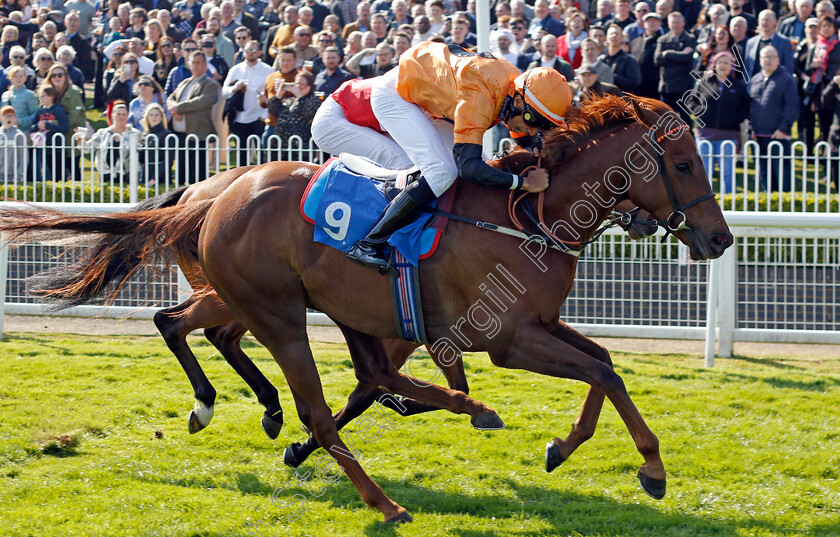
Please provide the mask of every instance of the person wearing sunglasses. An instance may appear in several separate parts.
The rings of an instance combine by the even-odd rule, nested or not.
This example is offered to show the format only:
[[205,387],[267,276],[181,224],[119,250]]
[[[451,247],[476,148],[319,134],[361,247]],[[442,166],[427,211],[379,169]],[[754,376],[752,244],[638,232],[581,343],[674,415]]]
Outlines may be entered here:
[[107,71],[105,76],[106,96],[106,100],[109,104],[109,110],[112,103],[118,100],[129,102],[133,97],[135,84],[139,75],[137,56],[134,53],[126,52],[120,61],[112,61],[113,67]]
[[194,52],[200,50],[196,40],[189,38],[181,42],[180,50],[176,48],[176,54],[178,57],[175,67],[171,69],[167,77],[164,87],[164,94],[168,97],[175,89],[181,81],[191,77],[191,72],[187,64],[187,58]]
[[83,103],[85,98],[84,85],[84,74],[73,63],[76,56],[76,51],[70,45],[65,45],[58,48],[55,55],[57,63],[64,66],[67,71],[70,78],[70,81],[80,89],[82,95]]
[[[553,69],[539,67],[522,74],[510,63],[492,56],[472,53],[456,45],[428,42],[413,47],[403,54],[397,67],[382,76],[370,80],[369,97],[365,98],[365,91],[343,92],[341,87],[319,110],[312,125],[313,139],[322,151],[334,154],[348,152],[365,155],[388,139],[380,133],[386,132],[421,173],[420,179],[410,185],[391,201],[367,236],[353,246],[347,255],[351,260],[389,272],[382,251],[390,235],[409,221],[417,211],[443,194],[458,176],[491,188],[540,192],[548,188],[548,172],[543,169],[536,169],[523,176],[492,168],[482,160],[482,141],[485,131],[503,121],[519,144],[535,148],[540,130],[566,126],[564,118],[572,104],[572,92],[565,78]],[[339,111],[345,116],[344,124],[362,120],[368,130],[365,138],[348,136],[335,117]],[[364,140],[375,145],[365,150]],[[338,104],[338,108],[328,103],[330,99]]]
[[174,41],[168,37],[164,37],[158,42],[155,65],[153,75],[154,79],[161,87],[165,86],[167,78],[170,72],[176,67],[178,60],[176,53],[176,49]]
[[147,108],[152,104],[158,104],[163,107],[167,118],[169,117],[168,111],[165,110],[165,99],[163,96],[163,91],[159,84],[150,75],[141,75],[137,80],[134,91],[136,96],[128,105],[129,114],[128,119],[128,123],[142,132],[144,131],[142,121]]

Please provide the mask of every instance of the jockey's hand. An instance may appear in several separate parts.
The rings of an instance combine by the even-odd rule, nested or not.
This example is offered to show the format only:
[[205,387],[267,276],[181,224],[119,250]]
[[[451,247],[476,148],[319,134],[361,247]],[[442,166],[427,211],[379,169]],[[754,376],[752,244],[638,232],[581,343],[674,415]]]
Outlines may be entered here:
[[547,189],[549,185],[547,169],[538,168],[533,170],[526,176],[524,178],[522,189],[532,193],[536,193],[541,192]]

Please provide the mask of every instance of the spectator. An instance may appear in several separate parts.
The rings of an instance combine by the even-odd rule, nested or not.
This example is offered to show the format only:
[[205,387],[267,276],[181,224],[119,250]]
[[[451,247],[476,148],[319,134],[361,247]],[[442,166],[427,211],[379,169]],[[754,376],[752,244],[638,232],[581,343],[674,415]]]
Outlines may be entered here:
[[167,9],[158,9],[157,20],[160,23],[163,34],[173,38],[177,43],[183,40],[185,36],[180,30],[171,24],[172,20],[171,12]]
[[609,94],[617,96],[623,95],[623,93],[617,86],[599,81],[598,72],[591,66],[585,66],[578,70],[578,77],[575,85],[572,89],[575,96],[575,100],[579,102],[585,101],[597,96],[603,96]]
[[168,98],[179,84],[184,80],[192,76],[187,64],[187,58],[194,52],[199,50],[197,43],[191,39],[185,39],[181,45],[181,53],[174,68],[169,73],[164,89],[164,93]]
[[[408,34],[400,31],[393,34],[392,39],[395,52],[395,57],[397,61],[402,54],[411,47],[411,39]],[[508,34],[508,48],[506,52],[509,52],[509,45],[512,39],[512,34]]]
[[663,30],[663,34],[669,32],[668,21],[668,17],[673,10],[673,1],[665,0],[658,0],[655,5],[655,12],[660,16],[660,20],[662,24]]
[[[228,68],[232,65],[235,52],[235,47],[232,41],[225,36],[221,31],[220,18],[212,16],[208,21],[206,34],[207,32],[215,39],[214,48],[214,56],[218,55],[224,60],[225,64]],[[204,39],[203,35],[199,33],[200,39]]]
[[597,3],[596,18],[592,21],[592,25],[607,26],[612,23],[614,16],[613,12],[614,6],[612,0],[598,0]]
[[554,69],[563,75],[568,82],[574,80],[574,71],[571,65],[566,61],[556,55],[557,51],[557,39],[552,35],[544,35],[540,40],[542,52],[540,58],[530,63],[527,68],[529,70],[538,67],[544,67]]
[[747,36],[750,37],[754,34],[757,27],[757,19],[751,14],[743,10],[744,6],[745,0],[727,0],[727,4],[729,7],[729,13],[730,19],[740,16],[746,20],[747,24]]
[[154,79],[161,87],[165,86],[167,78],[172,69],[176,66],[178,60],[174,41],[168,37],[164,37],[159,42],[153,75]]
[[659,85],[660,99],[680,114],[681,118],[689,125],[690,119],[686,111],[676,103],[682,95],[693,88],[694,82],[691,72],[694,62],[695,39],[684,31],[685,20],[680,12],[672,12],[669,16],[669,32],[658,38],[654,58],[656,65],[660,68]]
[[12,66],[7,71],[7,76],[10,82],[10,86],[8,90],[4,92],[0,98],[0,105],[5,106],[12,106],[16,112],[16,123],[23,131],[29,131],[34,121],[35,115],[39,107],[38,99],[35,93],[24,86],[27,79],[25,71],[21,66]]
[[456,18],[452,23],[452,28],[451,35],[445,38],[445,43],[458,45],[466,49],[476,46],[477,43],[475,34],[469,32],[469,21],[465,18]]
[[200,38],[200,47],[208,61],[208,75],[219,84],[223,83],[226,79],[230,68],[225,59],[217,52],[216,45],[216,40],[211,33],[204,33]]
[[549,4],[548,0],[536,0],[534,3],[534,11],[535,15],[528,28],[528,32],[534,40],[540,38],[546,34],[550,34],[556,37],[566,33],[566,28],[564,24],[551,17],[549,9]]
[[[268,100],[276,96],[281,100],[292,96],[291,88],[294,84],[295,77],[299,71],[296,67],[296,57],[294,48],[290,46],[282,48],[279,53],[275,62],[275,71],[268,75],[266,79],[263,93],[259,97],[259,102],[261,107],[266,108]],[[278,119],[269,111],[265,129],[264,140],[274,132],[274,128]]]
[[143,55],[154,62],[159,44],[160,40],[164,37],[171,39],[168,35],[164,35],[161,24],[155,18],[146,22],[144,33],[145,33],[145,39],[141,39],[136,36],[131,39],[140,39],[143,45]]
[[731,19],[729,23],[729,29],[734,45],[737,49],[739,57],[736,57],[739,63],[743,64],[743,57],[744,59],[746,54],[747,32],[748,26],[745,18],[739,16]]
[[[761,70],[750,80],[749,89],[751,100],[750,114],[753,136],[759,146],[759,154],[763,156],[759,176],[766,191],[791,190],[791,182],[788,166],[780,166],[780,159],[789,154],[792,126],[799,113],[799,102],[794,78],[780,63],[779,56],[775,48],[771,45],[763,48],[760,54],[760,62]],[[780,154],[776,148],[769,148],[771,142],[778,142],[783,146]]]
[[[144,41],[139,38],[135,37],[127,40],[126,46],[128,51],[134,54],[138,61],[138,70],[140,74],[152,75],[154,71],[154,60],[146,57],[147,49]],[[149,51],[154,50],[157,45],[157,39],[148,50]],[[162,33],[158,38],[162,37]],[[156,53],[156,49],[153,53]]]
[[600,60],[610,66],[612,70],[614,83],[620,89],[625,92],[634,92],[642,80],[639,64],[633,56],[623,50],[622,47],[625,37],[620,26],[616,24],[611,24],[607,32],[607,50],[600,56]]
[[346,39],[346,46],[344,50],[344,57],[349,58],[351,57],[363,49],[362,43],[363,33],[361,32],[352,32]]
[[698,28],[695,33],[697,38],[698,50],[702,50],[705,45],[711,40],[718,26],[725,25],[728,27],[729,16],[726,10],[722,4],[711,4],[705,14],[707,21]]
[[599,59],[601,53],[595,40],[590,37],[584,40],[581,45],[582,55],[582,61],[581,68],[588,66],[592,67],[598,74],[598,79],[603,83],[611,84],[614,82],[612,68],[608,65]]
[[611,23],[616,24],[624,31],[628,27],[635,22],[636,19],[631,11],[631,5],[630,0],[616,0],[615,6],[616,10],[614,18]]
[[312,31],[310,27],[303,25],[299,25],[294,32],[294,45],[296,53],[297,68],[301,68],[305,62],[309,62],[318,56],[318,50],[311,45],[312,39]]
[[[822,99],[826,106],[833,110],[834,117],[827,138],[832,150],[832,153],[836,155],[840,152],[840,107],[837,102],[838,94],[840,91],[840,73],[832,78],[830,83],[824,89],[822,95]],[[831,178],[834,185],[835,190],[840,190],[840,178],[835,168],[835,172]]]
[[388,28],[387,19],[384,13],[375,13],[371,15],[371,26],[370,30],[376,35],[377,42],[380,43],[386,39],[388,35]]
[[129,141],[130,137],[135,136],[139,142],[140,132],[128,123],[129,114],[127,104],[123,101],[116,101],[113,105],[111,112],[111,121],[109,126],[96,131],[92,138],[84,142],[84,147],[92,149],[94,165],[101,175],[102,181],[106,183],[127,181],[129,171],[131,146]]
[[263,91],[268,77],[272,72],[272,68],[260,60],[261,49],[259,42],[252,40],[245,46],[246,60],[236,65],[230,70],[222,88],[222,95],[224,99],[231,100],[237,92],[242,94],[242,110],[236,113],[236,117],[231,127],[231,134],[238,137],[239,155],[239,165],[245,165],[248,161],[247,139],[251,136],[261,136],[265,128],[266,110],[260,105],[259,98]]
[[334,47],[328,47],[322,55],[322,60],[325,68],[315,77],[314,84],[315,91],[328,95],[335,91],[341,84],[347,80],[354,78],[351,73],[339,67],[340,58],[338,49]]
[[[830,82],[840,67],[840,47],[837,47],[838,40],[836,24],[833,18],[825,17],[819,20],[819,33],[812,60],[811,66],[813,70],[806,86],[814,86],[816,90],[816,95],[821,96],[825,88]],[[812,100],[812,108],[816,111],[819,121],[820,133],[820,141],[827,141],[829,132],[833,117],[833,107],[821,98]]]
[[163,95],[163,91],[159,84],[150,75],[141,75],[138,79],[135,88],[136,97],[128,104],[128,123],[142,132],[146,129],[142,126],[142,121],[145,116],[145,112],[150,105],[157,104],[163,108],[165,105],[165,98]]
[[94,71],[94,66],[91,55],[90,38],[82,35],[80,31],[80,18],[79,13],[75,11],[71,11],[65,17],[65,21],[66,33],[68,44],[74,48],[77,54],[74,63],[82,72],[87,74],[86,78],[92,78]]
[[412,17],[408,15],[408,5],[406,0],[394,0],[391,5],[391,17],[388,22],[389,29],[398,30],[400,25],[406,24],[410,25],[413,21]]
[[18,43],[19,32],[17,28],[13,26],[8,25],[2,28],[2,32],[0,34],[0,52],[2,55],[2,60],[0,62],[4,68],[10,66],[10,56],[12,47],[19,46]]
[[498,30],[492,34],[495,39],[495,43],[491,40],[491,51],[493,55],[499,58],[504,59],[516,66],[518,61],[518,54],[516,54],[511,51],[511,47],[513,42],[513,34],[508,30]]
[[[172,130],[178,136],[181,148],[178,153],[177,165],[179,181],[183,184],[190,182],[191,177],[201,181],[207,177],[206,154],[206,138],[216,132],[213,125],[211,110],[219,95],[219,85],[207,75],[207,58],[203,52],[197,51],[190,54],[189,63],[192,76],[182,81],[167,99],[167,106],[172,116]],[[188,134],[197,136],[198,140],[187,138]]]
[[836,9],[834,5],[831,1],[827,0],[822,0],[816,4],[815,11],[815,15],[817,19],[827,16],[834,18],[836,13]]
[[143,40],[147,39],[145,30],[146,24],[146,10],[141,7],[130,9],[130,13],[129,17],[130,23],[129,27],[125,29],[125,37],[137,37]]
[[585,16],[580,12],[575,11],[569,14],[567,23],[569,32],[557,38],[557,45],[558,55],[576,69],[581,66],[582,54],[580,47],[582,41],[588,37],[585,27]]
[[817,85],[810,82],[814,69],[814,60],[819,34],[819,21],[815,18],[811,18],[806,21],[806,30],[805,39],[800,42],[794,55],[794,66],[798,92],[800,97],[800,112],[797,124],[799,137],[801,141],[805,144],[809,151],[813,149],[815,142],[814,130],[816,123],[816,113],[813,105],[816,98]]
[[26,85],[27,88],[34,91],[46,78],[50,69],[55,61],[53,53],[48,48],[41,48],[36,51],[34,55],[34,73],[28,79]]
[[[527,23],[522,19],[511,19],[510,24],[510,29],[514,36],[514,41],[511,45],[511,51],[521,56],[533,53],[535,50],[532,40],[528,37],[527,28]],[[527,63],[519,69],[527,68]]]
[[[13,47],[10,53],[10,67],[18,66],[24,69],[27,77],[35,72],[35,71],[26,64],[26,53],[25,49],[21,46]],[[9,69],[6,69],[7,74]]]
[[108,110],[118,99],[127,102],[132,99],[134,90],[134,85],[140,73],[137,67],[137,57],[132,53],[126,52],[121,62],[112,62],[112,67],[106,72],[105,79],[105,84],[107,88],[106,97],[108,104]]
[[55,88],[46,83],[38,89],[39,107],[35,115],[31,128],[33,144],[35,148],[35,181],[50,180],[56,180],[60,172],[54,167],[56,150],[62,143],[56,143],[55,137],[60,134],[66,136],[69,130],[69,124],[67,115],[63,107],[58,101]]
[[248,0],[244,3],[243,10],[250,14],[259,22],[269,5],[268,1],[258,0]]
[[344,41],[341,35],[342,26],[339,24],[339,20],[337,16],[331,14],[325,17],[323,26],[322,33],[330,36],[333,40],[334,45],[340,49],[344,46]]
[[233,65],[235,65],[245,60],[245,54],[244,49],[246,44],[252,39],[250,30],[247,27],[241,26],[234,31],[234,45],[236,49],[234,56]]
[[[49,85],[55,89],[58,101],[66,112],[69,122],[69,128],[66,135],[85,125],[86,121],[84,104],[82,100],[80,88],[71,83],[67,70],[63,65],[56,63],[49,70],[46,78],[42,86]],[[71,177],[75,176],[76,171],[79,170],[79,153],[72,154],[68,152],[65,156],[65,173]]]
[[366,1],[362,1],[357,4],[356,11],[356,20],[345,25],[342,31],[342,37],[347,38],[351,32],[356,31],[364,32],[370,30],[370,3]]
[[93,21],[97,12],[97,7],[86,0],[69,0],[64,3],[64,8],[67,13],[77,12],[79,17],[79,23],[78,32],[86,39],[90,39],[93,26]]
[[[723,193],[731,193],[735,191],[733,182],[735,151],[740,141],[740,125],[748,116],[750,108],[750,96],[743,80],[736,76],[732,68],[735,59],[730,51],[721,51],[711,57],[709,63],[710,71],[695,85],[695,91],[686,95],[686,105],[697,116],[695,120],[695,136],[698,141],[705,140],[710,143],[711,151],[700,151],[704,164],[710,178],[716,162],[721,172],[721,189]],[[733,145],[723,143],[729,140]]]
[[[244,10],[245,4],[245,0],[232,0],[232,17],[233,31],[227,32],[229,39],[234,40],[234,33],[236,29],[243,26],[249,29],[254,39],[259,39],[261,32],[258,21],[252,14]],[[222,10],[224,22],[225,8]],[[224,29],[227,30],[227,25]]]
[[[65,67],[69,75],[71,83],[75,85],[80,89],[83,102],[85,98],[84,87],[84,76],[80,70],[73,64],[76,54],[76,52],[71,46],[65,45],[58,48],[56,55],[57,62]],[[23,52],[23,48],[19,46],[21,55]]]
[[788,74],[793,74],[793,49],[790,40],[776,33],[775,29],[777,21],[775,14],[770,10],[764,10],[759,14],[758,23],[758,34],[748,39],[745,51],[745,62],[746,72],[753,77],[761,68],[759,60],[761,50],[767,46],[773,46],[778,53],[781,65],[785,67]]
[[27,144],[25,135],[19,127],[15,107],[7,104],[0,107],[0,179],[4,184],[22,182],[26,179],[27,154]]
[[172,20],[171,25],[184,35],[190,35],[197,30],[199,24],[203,18],[201,14],[201,5],[196,0],[191,7],[186,1],[181,1],[173,5],[170,9]]
[[292,44],[294,40],[294,32],[298,25],[298,10],[296,6],[292,5],[287,5],[283,11],[283,23],[272,27],[268,31],[266,39],[266,44],[270,43],[267,50],[268,56],[273,60],[276,56],[278,52],[283,46]]
[[303,4],[312,11],[312,18],[309,26],[316,32],[322,31],[325,18],[331,14],[328,8],[315,0],[305,0]]
[[792,16],[788,17],[781,21],[778,31],[779,34],[790,39],[795,47],[799,42],[805,39],[805,23],[812,16],[814,9],[812,0],[796,0],[795,5],[795,10]]
[[[288,145],[289,138],[293,136],[299,136],[305,144],[311,139],[311,126],[314,117],[322,101],[313,93],[314,78],[311,73],[304,71],[298,74],[291,90],[294,96],[281,101],[276,96],[268,102],[269,111],[278,117],[275,133]],[[292,156],[288,153],[280,157],[284,160],[290,160]]]
[[143,167],[143,179],[148,189],[160,185],[166,185],[170,176],[173,159],[173,148],[176,142],[170,135],[174,134],[167,127],[167,120],[163,107],[153,102],[146,108],[141,124],[143,133],[141,141],[140,161]]
[[726,25],[719,25],[715,30],[709,41],[702,46],[698,45],[698,49],[702,49],[699,65],[699,71],[703,72],[713,67],[709,60],[714,56],[723,51],[731,51],[734,44],[732,37]]
[[644,33],[644,29],[643,20],[644,16],[652,11],[646,1],[638,1],[634,7],[634,13],[635,17],[633,22],[624,27],[624,33],[627,35],[631,42]]
[[415,34],[412,40],[412,45],[414,45],[429,39],[435,34],[431,31],[431,23],[428,17],[424,16],[415,17],[412,25],[415,32]]
[[[375,49],[370,48],[362,50],[347,61],[345,65],[346,70],[365,79],[380,76],[396,66],[398,64],[394,60],[394,49],[386,43],[379,43]],[[363,58],[370,56],[375,54],[375,61],[373,64],[359,65]]]
[[594,39],[599,47],[599,51],[602,52],[606,49],[606,27],[599,25],[591,25],[588,30],[588,36]]
[[445,20],[445,12],[443,2],[440,0],[428,0],[425,5],[426,11],[426,15],[429,19],[432,35],[436,35],[440,34],[444,26]]

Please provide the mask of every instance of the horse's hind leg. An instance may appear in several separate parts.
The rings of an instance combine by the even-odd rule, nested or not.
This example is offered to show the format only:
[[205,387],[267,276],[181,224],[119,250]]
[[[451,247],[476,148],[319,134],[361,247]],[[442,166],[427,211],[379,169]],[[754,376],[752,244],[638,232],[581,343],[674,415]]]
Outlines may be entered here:
[[278,397],[278,391],[243,351],[240,344],[241,339],[248,329],[238,322],[232,322],[227,324],[205,329],[205,335],[225,358],[231,366],[256,394],[259,402],[264,406],[265,411],[261,419],[261,425],[269,438],[276,439],[283,425],[283,412]]
[[213,417],[216,392],[210,383],[186,341],[187,335],[196,329],[225,323],[231,321],[231,314],[215,305],[216,299],[191,297],[184,302],[175,306],[158,311],[154,317],[155,324],[169,348],[176,357],[184,370],[194,390],[195,405],[189,416],[189,433],[195,433],[206,427]]

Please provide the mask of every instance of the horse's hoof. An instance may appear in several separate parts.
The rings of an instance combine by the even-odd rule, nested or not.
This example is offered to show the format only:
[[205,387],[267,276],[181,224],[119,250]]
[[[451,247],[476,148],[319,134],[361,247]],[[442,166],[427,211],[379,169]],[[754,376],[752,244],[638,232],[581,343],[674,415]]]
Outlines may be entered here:
[[486,413],[475,416],[471,419],[471,423],[476,430],[497,430],[504,429],[505,425],[498,415],[495,412],[491,411]]
[[196,400],[194,407],[189,416],[189,424],[188,426],[190,434],[195,434],[208,426],[214,415],[214,406],[209,406],[200,401]]
[[650,496],[655,499],[660,500],[666,495],[666,479],[659,480],[659,479],[652,478],[646,475],[639,470],[637,475],[642,489]]
[[390,524],[399,524],[413,522],[413,518],[407,511],[403,511],[403,512],[396,516],[390,519],[386,520],[385,519],[385,523]]
[[194,434],[204,429],[207,425],[202,424],[200,420],[196,411],[192,410],[190,413],[189,418],[188,429],[190,434]]
[[552,442],[547,443],[545,453],[545,459],[546,471],[550,473],[554,469],[566,461],[562,454],[559,446],[552,441]]
[[284,452],[284,464],[291,467],[297,467],[306,459],[300,458],[297,452],[303,445],[299,443],[293,443],[286,448]]
[[273,440],[277,438],[282,428],[283,422],[283,413],[281,409],[272,415],[270,416],[266,411],[261,418],[261,424],[264,431],[269,438]]

